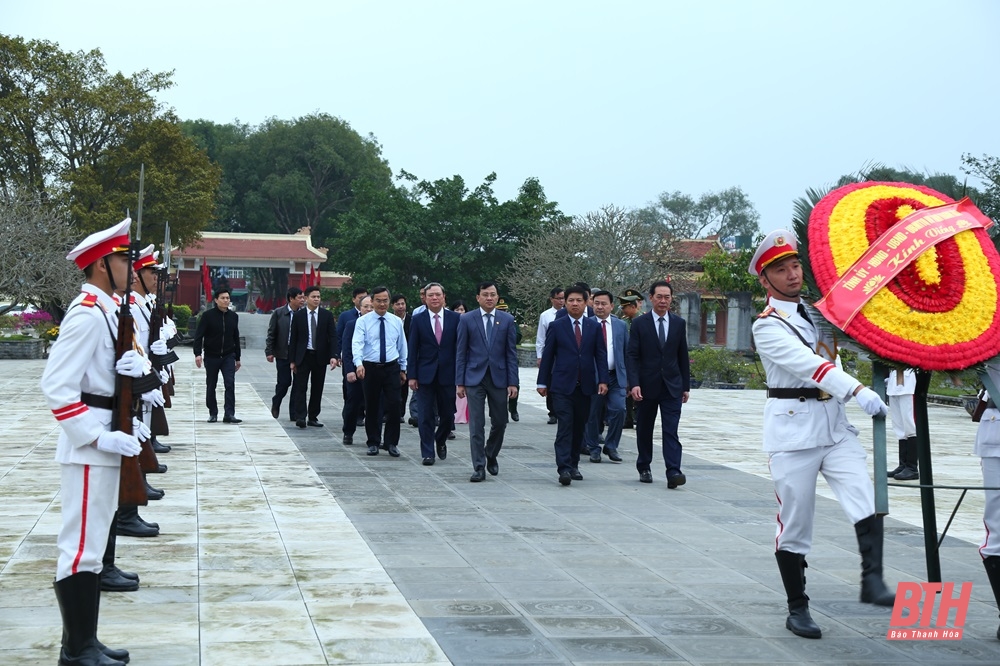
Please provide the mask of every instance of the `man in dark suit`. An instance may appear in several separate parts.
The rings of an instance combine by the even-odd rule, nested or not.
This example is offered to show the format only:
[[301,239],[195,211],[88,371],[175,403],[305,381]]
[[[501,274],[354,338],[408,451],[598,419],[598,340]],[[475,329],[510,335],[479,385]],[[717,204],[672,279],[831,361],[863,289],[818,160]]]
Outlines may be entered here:
[[[290,287],[286,293],[287,304],[278,308],[271,313],[265,346],[265,354],[268,362],[276,362],[277,370],[277,382],[271,406],[271,413],[274,418],[278,418],[281,404],[292,383],[292,377],[288,355],[291,319],[294,312],[303,306],[305,302],[305,297],[301,289],[297,287]],[[294,410],[290,399],[289,404],[289,420],[295,420]]]
[[[345,381],[345,402],[343,410],[343,445],[353,445],[353,436],[363,415],[365,399],[362,380],[357,376],[357,368],[353,362],[352,346],[353,334],[359,318],[352,318],[344,328],[344,336],[341,340],[341,358]],[[359,310],[362,317],[373,309],[371,297],[366,295],[360,300]]]
[[[308,426],[324,427],[318,420],[327,368],[334,369],[340,361],[340,347],[333,316],[327,309],[320,307],[321,298],[319,286],[312,285],[305,290],[306,304],[292,318],[289,352],[290,367],[293,374],[292,401],[297,426],[301,428]],[[306,401],[307,383],[311,385],[307,414]]]
[[591,396],[606,394],[609,380],[606,347],[600,326],[586,315],[588,293],[582,286],[574,285],[565,290],[567,316],[555,319],[548,327],[537,382],[537,392],[545,398],[551,390],[557,421],[557,430],[555,442],[555,455],[560,484],[567,486],[583,477],[578,468],[585,427],[590,414]]
[[657,281],[649,289],[653,310],[638,317],[632,322],[626,360],[628,384],[637,408],[637,441],[638,455],[636,466],[642,483],[651,483],[652,439],[655,419],[658,411],[662,421],[662,448],[666,471],[668,488],[673,489],[685,483],[686,479],[680,468],[682,449],[677,433],[682,404],[688,401],[690,389],[690,373],[685,320],[668,312],[672,299],[672,288],[667,281]]
[[[445,296],[442,286],[438,283],[429,283],[425,289],[425,310],[413,316],[408,337],[409,386],[416,395],[422,460],[424,465],[433,465],[435,461],[435,449],[439,458],[443,460],[447,457],[447,439],[454,427],[456,393],[455,382],[455,356],[460,315],[444,308]],[[441,415],[435,432],[435,413]]]
[[625,350],[627,346],[628,335],[626,323],[611,314],[613,306],[613,295],[607,291],[600,290],[593,293],[592,299],[595,315],[593,319],[601,328],[602,338],[606,341],[607,353],[604,365],[608,368],[609,376],[608,391],[606,395],[592,398],[590,414],[584,436],[584,444],[589,452],[592,464],[601,462],[602,449],[598,440],[601,422],[605,415],[606,408],[607,432],[604,443],[603,451],[613,462],[622,462],[617,450],[620,441],[625,415],[625,399],[627,379],[627,371],[625,365]]
[[[471,459],[474,469],[470,482],[485,481],[485,469],[495,476],[499,471],[497,457],[501,448],[508,419],[507,400],[517,396],[519,383],[516,350],[516,335],[514,318],[509,314],[495,309],[499,298],[495,282],[488,281],[478,284],[477,297],[480,307],[462,315],[459,321],[456,356],[456,395],[468,398]],[[489,437],[485,438],[485,408],[489,401],[491,427]]]

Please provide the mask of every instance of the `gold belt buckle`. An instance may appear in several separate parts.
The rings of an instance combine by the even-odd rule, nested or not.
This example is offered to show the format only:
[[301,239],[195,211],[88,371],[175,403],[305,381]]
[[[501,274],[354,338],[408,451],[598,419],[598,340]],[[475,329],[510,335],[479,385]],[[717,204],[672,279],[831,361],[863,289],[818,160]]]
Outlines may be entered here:
[[819,392],[819,396],[817,399],[820,401],[826,401],[831,399],[832,395],[820,389]]

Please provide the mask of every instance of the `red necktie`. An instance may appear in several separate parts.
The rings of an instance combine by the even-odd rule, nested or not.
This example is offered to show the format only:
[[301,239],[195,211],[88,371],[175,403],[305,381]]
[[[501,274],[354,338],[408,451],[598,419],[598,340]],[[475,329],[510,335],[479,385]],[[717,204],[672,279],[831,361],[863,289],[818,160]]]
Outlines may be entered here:
[[440,321],[440,317],[437,313],[434,316],[434,331],[436,340],[439,345],[441,343],[442,335],[442,330]]
[[605,344],[607,347],[607,321],[603,319],[602,324],[602,330]]
[[578,348],[582,347],[582,335],[580,325],[580,321],[576,319],[575,324],[575,337]]

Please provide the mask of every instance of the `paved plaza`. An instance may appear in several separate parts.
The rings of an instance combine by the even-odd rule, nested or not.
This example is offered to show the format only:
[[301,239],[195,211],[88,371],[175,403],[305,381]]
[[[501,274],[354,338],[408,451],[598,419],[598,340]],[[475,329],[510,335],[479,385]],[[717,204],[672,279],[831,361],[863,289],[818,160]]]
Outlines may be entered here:
[[[139,592],[103,594],[99,636],[109,645],[129,648],[135,665],[494,664],[773,664],[777,663],[1000,664],[997,612],[976,548],[982,536],[982,491],[970,491],[941,550],[943,579],[975,585],[962,641],[886,641],[891,610],[858,603],[860,561],[853,529],[822,482],[807,585],[813,616],[824,632],[820,641],[797,638],[784,628],[785,600],[773,554],[776,504],[760,444],[762,392],[694,390],[680,422],[687,485],[672,491],[655,471],[653,486],[637,482],[634,431],[625,431],[622,464],[581,462],[582,481],[560,487],[551,449],[556,427],[547,425],[543,401],[533,392],[535,369],[522,369],[521,421],[509,425],[497,476],[472,485],[467,427],[460,426],[446,461],[422,467],[416,430],[404,424],[399,458],[365,456],[362,430],[351,448],[340,444],[340,371],[328,374],[321,428],[300,429],[268,412],[275,371],[259,351],[246,350],[237,379],[237,426],[205,423],[204,377],[184,348],[170,418],[172,452],[160,456],[169,473],[149,478],[167,494],[141,511],[144,518],[159,522],[162,534],[154,539],[118,538],[118,564],[143,578]],[[61,626],[52,588],[59,517],[58,466],[53,460],[58,428],[37,390],[43,361],[0,361],[0,664],[53,664],[57,661]],[[885,553],[887,583],[926,580],[918,492],[891,487]],[[981,486],[979,462],[971,453],[975,426],[959,407],[930,407],[936,483]],[[958,493],[940,492],[938,529],[946,522]],[[853,404],[848,413],[870,442],[868,418]]]

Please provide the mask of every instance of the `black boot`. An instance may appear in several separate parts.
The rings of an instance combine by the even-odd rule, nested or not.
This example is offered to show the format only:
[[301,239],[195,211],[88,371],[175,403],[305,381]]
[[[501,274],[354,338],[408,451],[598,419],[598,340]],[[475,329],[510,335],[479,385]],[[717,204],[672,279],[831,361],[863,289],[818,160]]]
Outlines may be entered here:
[[55,582],[54,587],[62,618],[63,626],[62,644],[59,661],[59,666],[122,666],[125,662],[110,658],[101,651],[97,637],[97,625],[100,581],[97,574],[89,572],[75,574]]
[[142,521],[139,516],[137,507],[133,506],[122,506],[119,510],[117,520],[115,524],[116,534],[125,536],[140,537],[156,537],[159,533],[158,526],[154,527]]
[[903,441],[904,457],[904,466],[902,470],[894,475],[894,479],[903,481],[919,479],[917,452],[917,438],[914,436]]
[[905,448],[907,439],[898,439],[898,449],[899,463],[896,468],[887,472],[887,478],[894,478],[896,474],[902,472],[905,467]]
[[148,483],[148,479],[145,482],[148,500],[158,500],[162,499],[164,495],[164,491],[159,489],[155,488]]
[[862,560],[862,580],[860,598],[860,602],[890,607],[894,606],[895,596],[886,586],[883,579],[883,518],[874,514],[855,524],[855,528]]
[[[1000,607],[1000,556],[985,557],[983,561],[997,605]],[[1000,627],[998,627],[996,635],[1000,640]]]
[[[96,631],[95,633],[95,641],[98,648],[104,655],[112,660],[116,660],[127,664],[130,660],[130,656],[128,651],[124,649],[113,649],[103,644],[100,640],[96,638]],[[100,589],[95,596],[95,628],[99,623],[100,601]],[[137,581],[138,576],[135,576]]]
[[162,444],[158,441],[155,435],[150,442],[154,452],[158,454],[162,453],[166,453],[171,451],[171,446]]
[[804,570],[807,566],[804,555],[782,550],[778,550],[775,554],[780,573],[788,600],[789,615],[786,621],[786,628],[798,636],[816,639],[821,638],[821,630],[811,617],[808,606],[809,597],[805,593],[805,581]]

